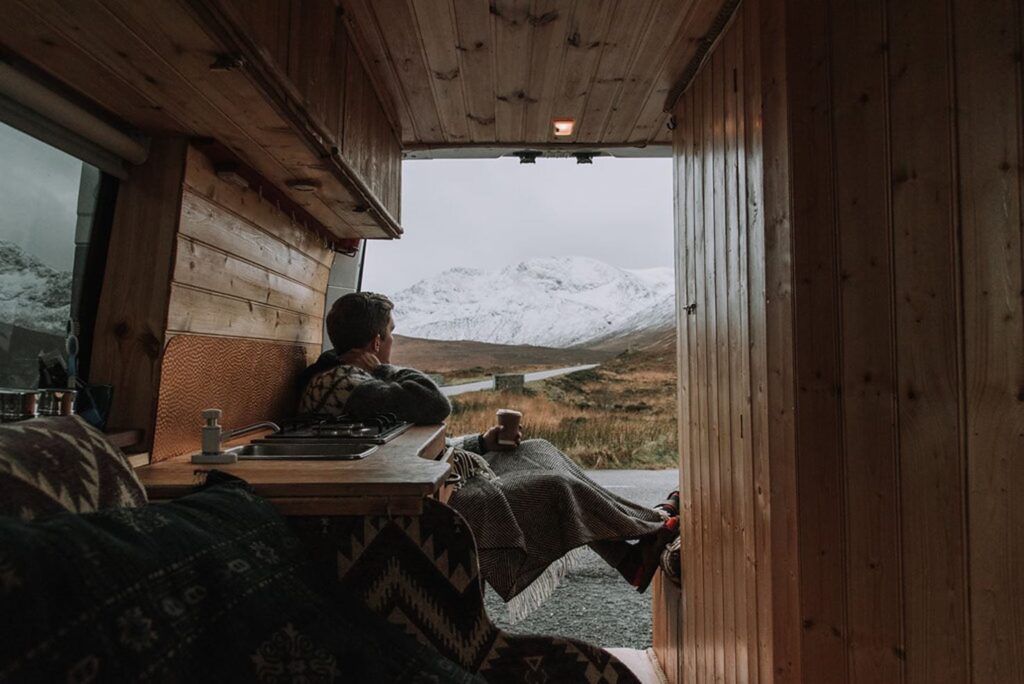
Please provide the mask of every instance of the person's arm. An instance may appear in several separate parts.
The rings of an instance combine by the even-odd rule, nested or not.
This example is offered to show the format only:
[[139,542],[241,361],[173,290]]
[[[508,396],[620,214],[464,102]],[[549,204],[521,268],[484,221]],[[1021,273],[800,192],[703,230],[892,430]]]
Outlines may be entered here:
[[477,454],[482,455],[488,451],[483,441],[483,434],[469,434],[455,437],[450,440],[450,446]]
[[361,383],[353,389],[346,403],[346,411],[357,418],[371,417],[380,413],[393,413],[401,419],[420,424],[433,424],[442,422],[451,412],[450,403],[434,382],[421,372],[407,368],[400,368],[387,364],[380,364],[371,373],[372,379]]

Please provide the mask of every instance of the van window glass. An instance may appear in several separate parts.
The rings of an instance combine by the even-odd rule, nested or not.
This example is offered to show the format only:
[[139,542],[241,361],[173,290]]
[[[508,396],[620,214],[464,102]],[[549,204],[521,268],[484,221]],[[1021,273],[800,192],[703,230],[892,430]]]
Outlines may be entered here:
[[102,175],[98,169],[0,122],[0,286],[0,387],[36,387],[38,379],[38,359],[41,354],[52,357],[64,353],[69,321],[77,317],[77,303],[81,296],[82,279]]

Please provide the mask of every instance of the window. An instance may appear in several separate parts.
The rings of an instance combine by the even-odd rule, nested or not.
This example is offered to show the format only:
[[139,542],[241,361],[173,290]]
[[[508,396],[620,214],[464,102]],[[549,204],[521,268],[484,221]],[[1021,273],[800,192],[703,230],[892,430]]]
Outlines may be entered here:
[[[38,358],[43,354],[55,359],[64,353],[71,320],[79,336],[90,334],[102,271],[102,256],[90,249],[103,230],[94,230],[97,216],[105,215],[114,186],[113,180],[95,167],[0,122],[0,284],[0,387],[36,387],[38,379]],[[81,352],[75,362],[81,376],[80,362],[87,355]]]

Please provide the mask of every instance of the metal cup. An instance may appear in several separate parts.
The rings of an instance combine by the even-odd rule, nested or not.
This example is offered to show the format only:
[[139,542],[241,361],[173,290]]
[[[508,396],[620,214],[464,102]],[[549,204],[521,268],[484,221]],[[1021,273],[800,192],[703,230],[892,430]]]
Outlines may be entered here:
[[74,415],[74,404],[77,393],[76,390],[56,388],[47,388],[40,391],[38,406],[38,415],[43,416],[67,416]]
[[516,436],[520,427],[522,417],[522,413],[518,411],[510,409],[498,409],[496,413],[497,421],[500,428],[498,439],[498,445],[514,446],[516,443]]
[[0,388],[0,422],[14,422],[33,418],[38,415],[38,406],[39,390]]

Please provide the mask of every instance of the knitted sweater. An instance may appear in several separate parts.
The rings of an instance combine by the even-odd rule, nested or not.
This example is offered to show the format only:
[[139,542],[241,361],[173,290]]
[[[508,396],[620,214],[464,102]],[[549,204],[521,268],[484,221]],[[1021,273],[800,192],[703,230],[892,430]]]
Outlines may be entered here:
[[302,391],[299,413],[340,415],[344,413],[357,418],[367,418],[382,413],[392,413],[400,419],[419,424],[434,424],[442,422],[451,412],[450,403],[433,382],[421,372],[408,368],[402,368],[387,364],[380,365],[371,373],[357,366],[339,364],[313,376]]

